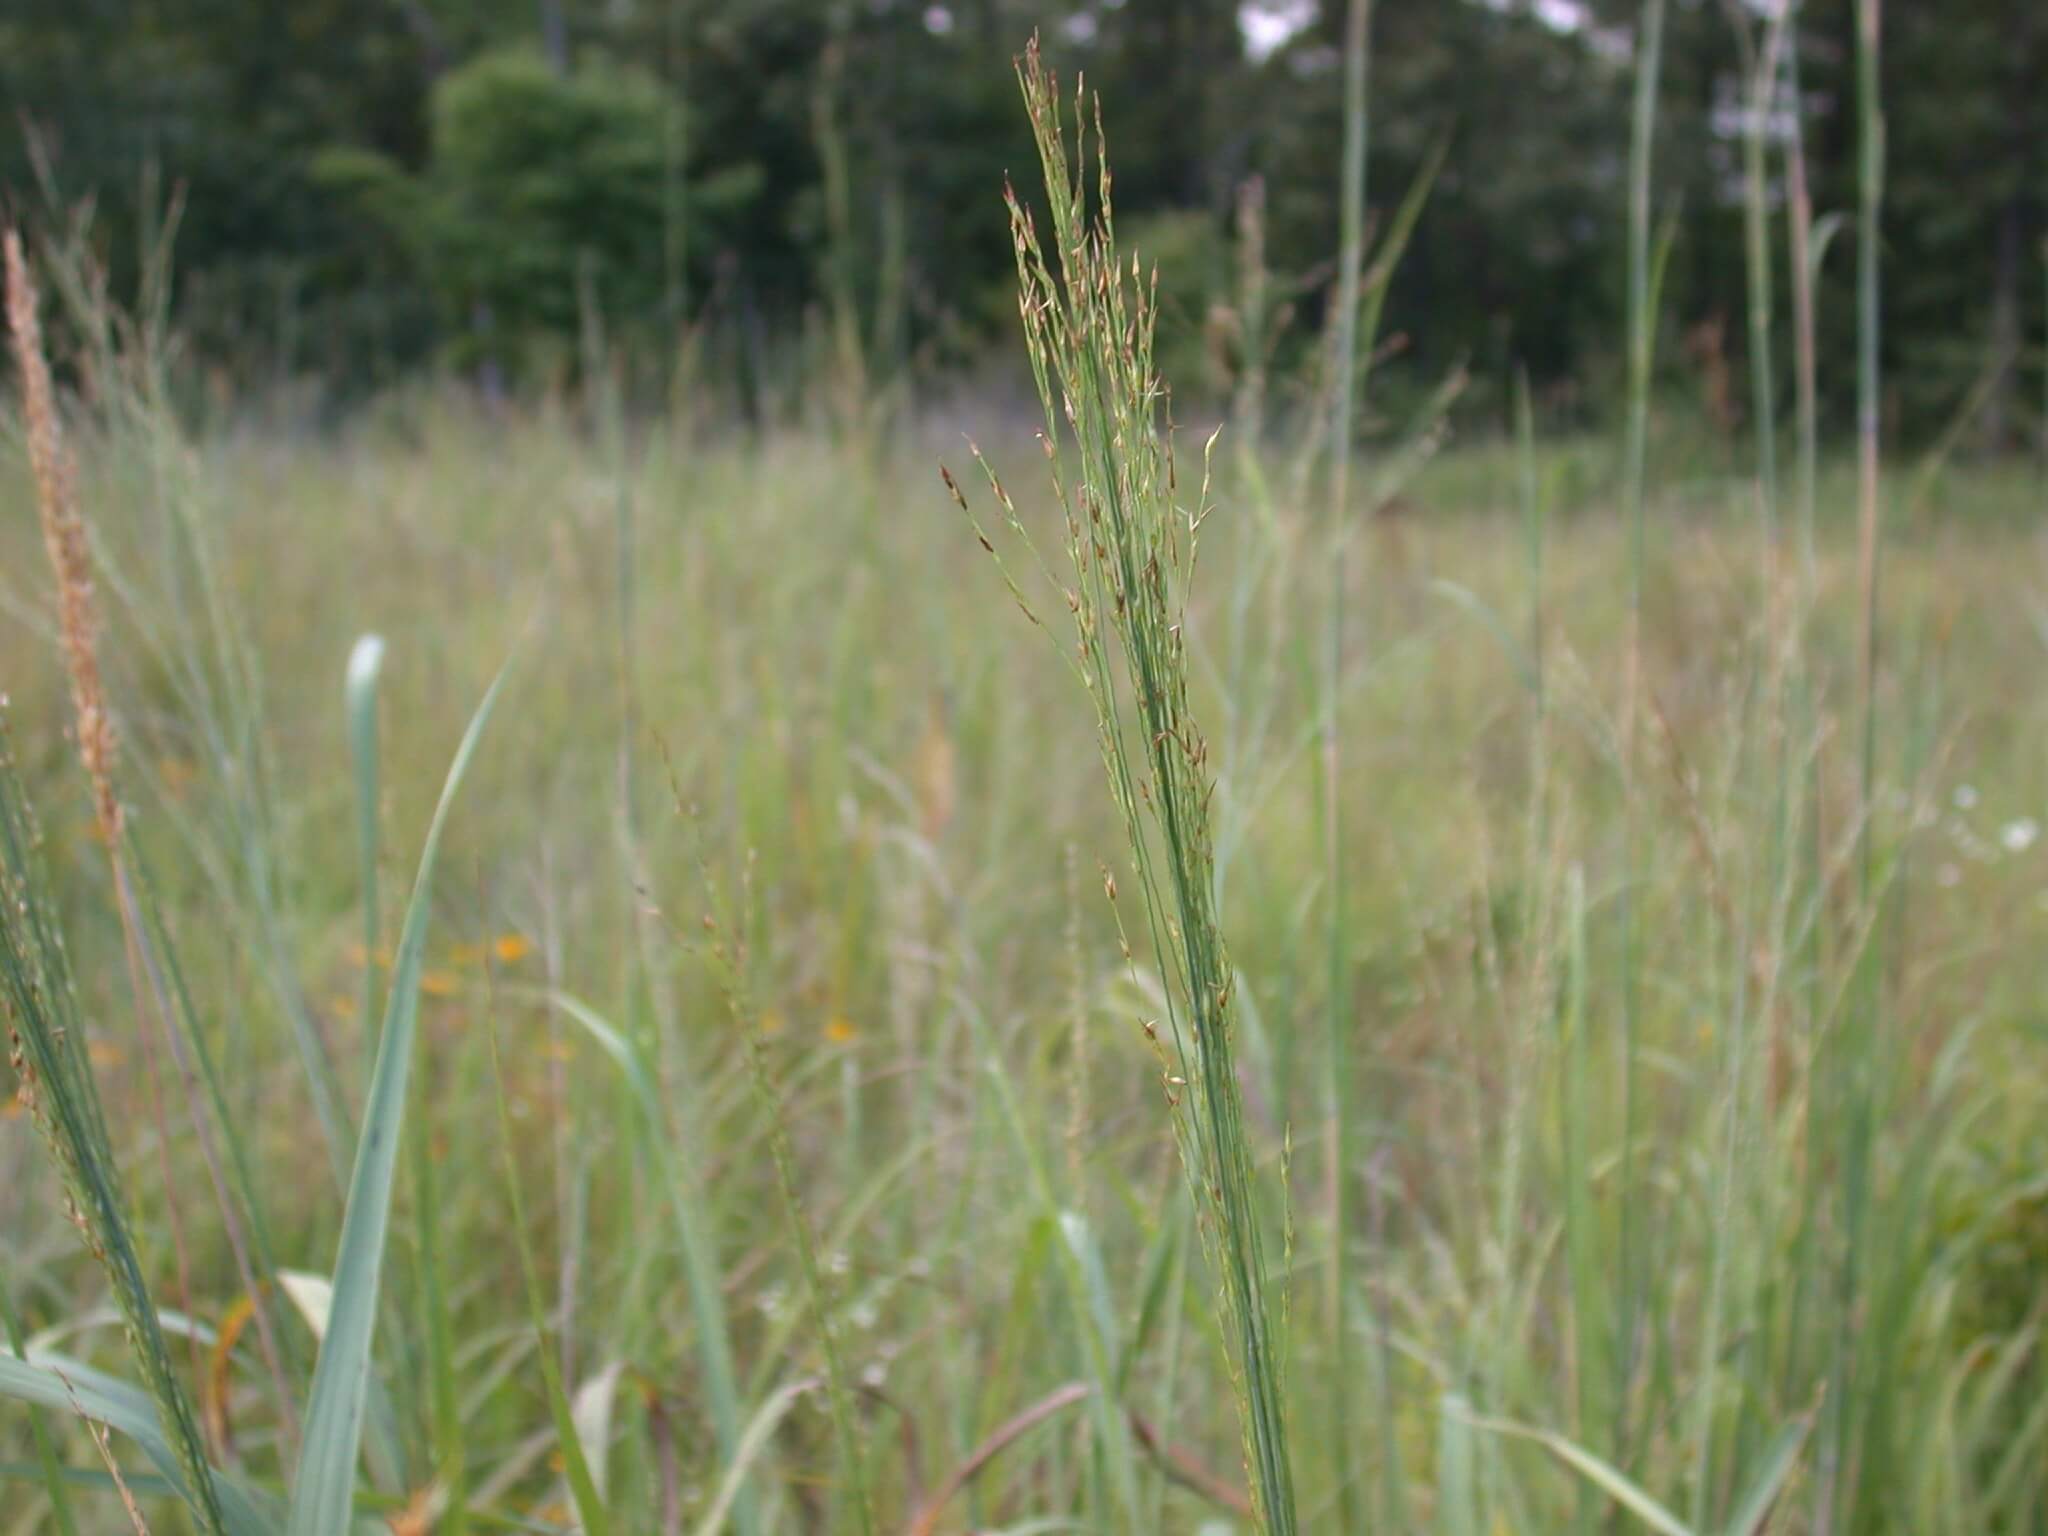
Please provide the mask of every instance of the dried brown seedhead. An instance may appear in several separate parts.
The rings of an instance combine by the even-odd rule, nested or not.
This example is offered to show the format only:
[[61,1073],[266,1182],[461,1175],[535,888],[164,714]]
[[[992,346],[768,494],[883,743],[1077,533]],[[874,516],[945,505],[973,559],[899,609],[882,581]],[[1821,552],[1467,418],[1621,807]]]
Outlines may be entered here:
[[45,547],[57,584],[61,636],[74,706],[77,750],[92,786],[99,833],[110,846],[118,845],[122,815],[113,787],[115,733],[102,682],[97,651],[98,624],[87,535],[78,504],[76,468],[63,437],[37,313],[37,296],[17,230],[4,234],[6,306],[12,344],[20,374],[27,441]]

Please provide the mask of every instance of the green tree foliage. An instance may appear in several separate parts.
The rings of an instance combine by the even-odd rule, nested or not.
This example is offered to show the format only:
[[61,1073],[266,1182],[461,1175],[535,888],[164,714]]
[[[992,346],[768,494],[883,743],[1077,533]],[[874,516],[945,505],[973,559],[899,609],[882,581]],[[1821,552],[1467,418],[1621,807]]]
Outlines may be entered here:
[[1904,414],[1918,419],[1975,396],[1977,380],[1984,382],[1983,409],[1974,426],[1986,441],[2008,447],[2018,428],[2022,400],[2039,400],[2040,390],[2017,391],[2021,378],[2042,368],[2039,259],[2048,224],[2048,9],[2034,0],[1967,0],[1953,4],[1900,6],[1892,18],[1887,46],[1891,203],[1897,214],[1889,270],[1898,291],[1889,323],[1900,331],[1898,378]]
[[[593,58],[569,74],[558,74],[537,50],[514,48],[486,54],[440,78],[432,90],[430,152],[424,171],[410,175],[392,159],[362,150],[338,147],[315,157],[313,177],[380,228],[437,298],[449,331],[463,337],[463,351],[486,356],[572,342],[586,294],[612,313],[651,317],[659,313],[667,279],[660,236],[668,210],[669,145],[680,109],[651,74]],[[697,217],[716,227],[759,193],[760,169],[742,163],[700,180],[689,192],[689,205]]]
[[[1234,193],[1254,173],[1267,186],[1267,264],[1294,322],[1275,344],[1275,370],[1303,365],[1325,317],[1335,252],[1341,3],[1292,0],[555,0],[543,3],[210,0],[206,6],[19,0],[0,10],[0,93],[45,143],[61,201],[88,197],[117,291],[134,284],[144,207],[181,188],[179,320],[202,354],[344,382],[373,380],[432,355],[459,360],[561,347],[587,284],[613,330],[667,350],[686,323],[714,355],[714,373],[759,393],[799,337],[858,339],[869,372],[971,360],[1015,322],[996,198],[1032,156],[1012,112],[1010,56],[1035,27],[1053,64],[1104,91],[1131,244],[1167,257],[1162,346],[1193,348],[1230,292]],[[1505,419],[1501,381],[1525,364],[1553,409],[1601,410],[1616,385],[1632,0],[1446,0],[1375,7],[1370,219],[1380,226],[1439,144],[1449,151],[1388,299],[1384,330],[1398,351],[1375,396],[1385,410],[1468,359],[1477,379],[1462,408]],[[2030,430],[2044,361],[2039,253],[2048,222],[2048,10],[2032,0],[1900,0],[1888,6],[1887,371],[1898,428],[1932,435],[1990,378],[1973,441],[2016,439]],[[1756,24],[1758,0],[1673,0],[1655,184],[1677,232],[1666,281],[1662,389],[1679,398],[1745,416],[1738,17]],[[1797,52],[1816,212],[1854,208],[1852,4],[1800,0]],[[1840,422],[1854,308],[1839,249],[1819,292],[1824,412]],[[0,122],[0,190],[16,206],[42,204],[25,135]]]

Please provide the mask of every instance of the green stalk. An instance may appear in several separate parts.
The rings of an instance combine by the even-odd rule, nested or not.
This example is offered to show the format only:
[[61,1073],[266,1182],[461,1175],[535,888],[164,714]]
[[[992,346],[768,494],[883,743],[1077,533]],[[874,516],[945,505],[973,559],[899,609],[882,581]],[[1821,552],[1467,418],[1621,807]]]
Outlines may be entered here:
[[1540,728],[1546,717],[1544,558],[1546,533],[1543,500],[1538,481],[1536,461],[1536,433],[1530,384],[1526,366],[1516,370],[1514,404],[1517,462],[1517,481],[1523,517],[1529,598],[1529,647],[1537,723]]
[[1877,618],[1879,588],[1880,228],[1885,151],[1879,75],[1881,0],[1857,0],[1857,68],[1859,117],[1858,340],[1858,397],[1859,545],[1862,609],[1861,685],[1861,888],[1867,898],[1871,882],[1871,842],[1869,825],[1875,767]]
[[1340,211],[1340,261],[1333,398],[1331,503],[1329,516],[1330,580],[1322,696],[1325,880],[1328,885],[1326,1063],[1330,1149],[1330,1268],[1331,1432],[1341,1528],[1352,1532],[1362,1527],[1353,1466],[1350,1350],[1346,1306],[1348,1290],[1348,1178],[1354,1161],[1346,1034],[1349,1018],[1343,842],[1340,707],[1344,647],[1349,479],[1355,421],[1354,406],[1368,144],[1368,81],[1371,0],[1349,0],[1344,35],[1344,135]]
[[290,1536],[341,1536],[350,1528],[357,1460],[372,1383],[372,1357],[397,1158],[407,1107],[434,867],[448,816],[504,680],[502,671],[481,700],[455,753],[423,845],[418,872],[403,924],[332,1274],[332,1307],[315,1368],[287,1523]]
[[1628,198],[1628,399],[1625,471],[1625,507],[1630,526],[1630,670],[1639,663],[1639,633],[1646,519],[1645,492],[1650,382],[1654,327],[1650,298],[1650,203],[1658,87],[1664,20],[1664,0],[1644,0],[1637,51]]
[[[1555,1010],[1561,1182],[1564,1194],[1562,1233],[1575,1350],[1574,1373],[1578,1390],[1579,1440],[1584,1441],[1604,1414],[1601,1398],[1610,1388],[1612,1337],[1603,1325],[1609,1314],[1609,1297],[1599,1250],[1597,1195],[1588,1142],[1589,1114],[1585,1096],[1594,1076],[1586,1016],[1588,984],[1584,881],[1577,865],[1566,872],[1566,971],[1562,1005]],[[1590,1532],[1597,1505],[1590,1487],[1580,1486],[1575,1529]]]
[[[1692,1494],[1690,1520],[1693,1531],[1708,1531],[1714,1484],[1715,1419],[1720,1405],[1718,1387],[1723,1368],[1722,1345],[1730,1303],[1731,1273],[1739,1256],[1737,1199],[1742,1186],[1740,1153],[1745,1143],[1744,1089],[1748,1065],[1748,1025],[1751,1008],[1748,966],[1751,934],[1734,927],[1722,937],[1732,960],[1733,983],[1727,1004],[1729,1021],[1722,1047],[1726,1077],[1721,1144],[1710,1184],[1708,1281],[1700,1336],[1698,1373],[1692,1385],[1695,1417],[1692,1432]],[[1724,926],[1710,919],[1712,929]]]
[[1364,210],[1367,172],[1369,39],[1371,0],[1348,0],[1344,41],[1344,136],[1340,210],[1340,243],[1332,400],[1332,517],[1341,525],[1346,509],[1354,416],[1354,393],[1360,286],[1364,252]]
[[1817,276],[1813,263],[1813,210],[1805,147],[1803,98],[1800,85],[1797,19],[1801,0],[1787,0],[1786,88],[1791,112],[1791,135],[1785,151],[1788,204],[1788,241],[1795,352],[1795,384],[1798,443],[1798,508],[1804,606],[1811,606],[1816,580],[1815,532],[1817,497],[1818,428],[1816,323],[1814,293]]
[[87,1034],[40,852],[40,840],[4,739],[0,736],[0,1011],[7,1019],[23,1099],[59,1170],[81,1238],[109,1280],[131,1352],[165,1432],[170,1464],[194,1524],[209,1536],[227,1536],[226,1516],[196,1417],[167,1344],[127,1214],[129,1209],[100,1096],[87,1055]]
[[[1875,881],[1872,821],[1875,800],[1877,624],[1879,588],[1880,230],[1885,149],[1880,76],[1881,0],[1856,0],[1859,145],[1858,294],[1858,516],[1862,628],[1860,654],[1860,758],[1857,839],[1860,922],[1871,923]],[[1848,1397],[1854,1386],[1862,1251],[1869,1205],[1874,1113],[1867,1045],[1878,1035],[1874,1015],[1882,1000],[1875,946],[1866,940],[1855,957],[1849,1023],[1836,1050],[1841,1174],[1841,1228],[1835,1278],[1834,1331],[1816,1482],[1815,1536],[1832,1536],[1838,1517],[1846,1528],[1854,1515],[1842,1502],[1854,1489],[1848,1444],[1852,1410]]]
[[[1748,339],[1760,522],[1767,541],[1775,542],[1778,521],[1775,387],[1772,360],[1772,286],[1767,175],[1767,123],[1774,104],[1779,51],[1786,12],[1782,7],[1768,25],[1764,43],[1751,60],[1744,142],[1745,166],[1745,249]],[[1746,48],[1750,37],[1745,21],[1739,34]]]
[[[1785,870],[1785,911],[1810,900],[1816,908],[1825,895],[1824,798],[1819,754],[1806,752],[1820,704],[1819,683],[1807,656],[1818,589],[1816,533],[1819,423],[1815,291],[1827,236],[1816,234],[1806,154],[1804,100],[1800,83],[1799,0],[1787,0],[1786,88],[1792,129],[1785,150],[1788,247],[1793,321],[1798,452],[1797,495],[1801,576],[1793,625],[1801,643],[1795,651],[1799,670],[1786,746],[1805,755],[1796,803],[1804,812],[1795,867]],[[1804,1328],[1816,1243],[1820,1171],[1810,1154],[1798,1182],[1799,1234],[1790,1263],[1790,1296],[1782,1300],[1784,1353],[1779,1365],[1780,1390],[1789,1395],[1808,1378]],[[1802,919],[1796,933],[1779,933],[1797,984],[1795,1018],[1806,1042],[1814,1042],[1819,1026],[1825,964],[1820,923]],[[1825,1110],[1814,1087],[1811,1058],[1806,1078],[1808,1110],[1801,1128],[1806,1148],[1820,1147]],[[1781,1049],[1776,1020],[1767,1022],[1775,1050]],[[1788,800],[1786,819],[1795,814]]]
[[[1623,882],[1619,893],[1623,1090],[1619,1228],[1620,1299],[1612,1351],[1613,1439],[1617,1449],[1623,1437],[1627,1385],[1632,1375],[1638,1272],[1633,1212],[1640,967],[1636,912],[1642,869],[1640,815],[1635,775],[1647,508],[1646,482],[1649,406],[1655,327],[1650,207],[1658,91],[1665,9],[1663,0],[1644,0],[1637,43],[1628,198],[1628,403],[1624,498],[1629,526],[1628,631],[1623,708],[1624,836]],[[1580,1317],[1582,1333],[1593,1320]]]
[[[682,1136],[670,1133],[649,1058],[630,1032],[619,1029],[579,999],[566,993],[550,992],[545,999],[580,1027],[618,1067],[627,1120],[640,1128],[643,1156],[659,1177],[669,1208],[690,1305],[700,1377],[717,1452],[728,1467],[740,1464],[743,1435],[729,1321],[722,1291],[712,1215],[702,1199],[698,1165]],[[755,1536],[760,1529],[757,1499],[751,1480],[737,1490],[731,1510],[733,1527],[742,1536]],[[683,1104],[678,1117],[686,1117],[692,1105]]]
[[[1742,959],[1755,937],[1750,927],[1767,925],[1776,911],[1790,833],[1786,680],[1781,662],[1788,618],[1782,606],[1776,400],[1773,352],[1771,240],[1766,132],[1775,106],[1780,57],[1791,12],[1790,0],[1781,0],[1753,51],[1749,26],[1737,10],[1738,39],[1751,55],[1745,140],[1745,268],[1763,600],[1767,617],[1761,654],[1763,728],[1760,797],[1769,808],[1764,864],[1749,896],[1754,909],[1743,918],[1745,932],[1730,936],[1738,945],[1733,1027],[1738,1042],[1749,1028],[1749,976]],[[1727,1183],[1714,1229],[1712,1298],[1707,1321],[1709,1338],[1716,1341],[1722,1324],[1721,1289],[1729,1251],[1736,1244],[1729,1225],[1735,1215],[1736,1141],[1741,1119],[1743,1052],[1740,1046],[1729,1073],[1728,1148],[1722,1164]],[[1705,1411],[1695,1449],[1694,1524],[1699,1527],[1708,1506],[1712,1448]],[[1702,1354],[1703,1400],[1711,1400],[1720,1361],[1713,1349]],[[1757,1013],[1766,1031],[1771,1029],[1772,998],[1758,998]],[[1768,929],[1762,942],[1780,954],[1781,932]]]
[[[124,825],[125,859],[116,872],[123,907],[135,923],[140,968],[167,1036],[180,1044],[179,1065],[193,1130],[212,1181],[226,1239],[252,1307],[260,1349],[272,1381],[286,1452],[299,1432],[286,1370],[296,1374],[299,1364],[285,1334],[274,1327],[273,1302],[265,1289],[278,1270],[255,1185],[245,1139],[228,1107],[219,1072],[184,977],[142,850]],[[229,1159],[224,1168],[212,1140],[216,1124]],[[201,1108],[200,1088],[205,1091],[205,1110]],[[234,1174],[232,1193],[226,1175]]]
[[[601,1498],[581,1438],[577,1432],[555,1348],[547,1335],[545,1306],[525,1213],[495,1008],[487,1009],[488,1042],[496,1104],[500,1154],[519,1266],[545,1392],[565,1473],[583,1536],[609,1536],[609,1516]],[[454,1517],[463,1513],[460,1480],[452,1490],[455,1500],[446,1529],[454,1529]]]
[[413,1085],[411,1114],[416,1127],[407,1147],[414,1198],[414,1270],[429,1392],[427,1420],[435,1473],[446,1493],[447,1505],[441,1528],[443,1536],[462,1536],[468,1529],[468,1491],[465,1449],[456,1375],[454,1326],[444,1275],[439,1191],[433,1164],[433,1086],[423,1071]]
[[1125,1363],[1118,1359],[1118,1339],[1105,1326],[1105,1314],[1093,1304],[1080,1248],[1071,1238],[1086,1231],[1085,1216],[1076,1209],[1063,1208],[1041,1147],[1031,1134],[1030,1124],[1003,1056],[1002,1043],[980,1009],[966,1010],[988,1069],[982,1074],[994,1093],[998,1109],[1022,1163],[1039,1210],[1039,1223],[1048,1234],[1082,1354],[1094,1386],[1088,1404],[1092,1440],[1091,1461],[1096,1481],[1107,1486],[1112,1517],[1109,1530],[1140,1530],[1136,1453],[1123,1409]]
[[[721,941],[713,950],[725,983],[729,1010],[742,1035],[747,1066],[759,1107],[767,1122],[772,1157],[784,1211],[824,1362],[826,1391],[842,1476],[852,1490],[857,1528],[862,1536],[874,1536],[876,1525],[863,1441],[854,1414],[851,1386],[840,1343],[836,1301],[818,1257],[816,1235],[801,1196],[785,1114],[768,1059],[766,1039],[745,978],[746,952],[737,940],[729,950]],[[743,895],[741,910],[750,905]]]
[[[1117,254],[1098,110],[1096,214],[1087,214],[1088,125],[1079,120],[1081,167],[1078,175],[1065,147],[1060,95],[1033,40],[1017,66],[1052,210],[1054,256],[1049,258],[1030,214],[1011,190],[1008,197],[1028,355],[1044,414],[1043,442],[1076,582],[1062,596],[1076,622],[1078,649],[1060,648],[1092,697],[1106,778],[1123,823],[1164,993],[1164,1017],[1145,1026],[1157,1047],[1175,1136],[1221,1297],[1221,1315],[1258,1527],[1270,1536],[1295,1536],[1296,1508],[1281,1385],[1283,1370],[1265,1255],[1262,1214],[1233,1047],[1237,984],[1217,915],[1208,745],[1190,707],[1186,591],[1208,502],[1207,473],[1191,506],[1178,503],[1171,437],[1161,421],[1165,387],[1152,366],[1155,304]],[[1032,548],[1012,503],[991,470],[988,478],[1010,532]],[[1039,622],[999,552],[977,521],[976,529],[1028,616]],[[1078,476],[1062,466],[1067,444],[1079,454]]]
[[[1546,612],[1544,602],[1545,508],[1537,473],[1534,413],[1526,367],[1517,369],[1515,383],[1515,422],[1518,480],[1525,534],[1525,567],[1529,593],[1529,649],[1533,704],[1529,738],[1529,807],[1523,888],[1528,892],[1548,891],[1544,852],[1549,810],[1548,707],[1544,638]],[[1530,1082],[1538,1068],[1534,1042],[1526,1029],[1516,1032],[1515,1055],[1503,1081],[1506,1098],[1498,1141],[1502,1151],[1495,1236],[1501,1280],[1505,1283],[1512,1264],[1517,1224],[1521,1217],[1524,1154]],[[1494,1362],[1503,1369],[1512,1356],[1512,1315],[1504,1308]],[[1547,1000],[1532,995],[1528,1005],[1532,1018]]]

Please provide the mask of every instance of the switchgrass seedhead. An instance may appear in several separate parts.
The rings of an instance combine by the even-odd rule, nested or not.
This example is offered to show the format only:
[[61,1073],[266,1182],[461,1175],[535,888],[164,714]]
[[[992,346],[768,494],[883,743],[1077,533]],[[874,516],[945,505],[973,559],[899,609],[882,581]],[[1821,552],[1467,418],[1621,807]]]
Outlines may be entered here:
[[[1232,1383],[1238,1397],[1259,1525],[1273,1536],[1293,1536],[1294,1506],[1252,1159],[1232,1057],[1233,974],[1214,909],[1215,865],[1206,743],[1190,709],[1184,610],[1200,525],[1208,511],[1207,445],[1201,501],[1191,512],[1180,507],[1169,394],[1153,365],[1157,273],[1117,253],[1100,107],[1078,84],[1074,108],[1076,154],[1068,153],[1061,96],[1034,37],[1016,62],[1052,215],[1048,241],[1011,185],[1005,185],[1027,355],[1045,418],[1041,442],[1063,524],[1073,583],[1065,586],[1040,569],[1075,618],[1075,645],[1065,656],[1089,693],[1111,797],[1121,815],[1161,986],[1164,1019],[1145,1019],[1204,1241],[1219,1279]],[[1120,951],[1137,975],[1113,876],[1104,868],[1104,891],[1117,922]],[[1018,542],[1037,553],[992,471],[983,467]],[[975,528],[1020,604],[1031,612],[1000,552],[977,521]],[[1088,208],[1090,122],[1095,139],[1095,208]],[[956,481],[944,475],[957,505],[968,506]]]

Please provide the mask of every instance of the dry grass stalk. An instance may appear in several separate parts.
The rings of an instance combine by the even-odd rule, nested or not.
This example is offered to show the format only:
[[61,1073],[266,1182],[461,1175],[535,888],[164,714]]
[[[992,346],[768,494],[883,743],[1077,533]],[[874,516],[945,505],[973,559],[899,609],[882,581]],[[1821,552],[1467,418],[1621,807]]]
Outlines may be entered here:
[[[3,238],[8,326],[22,382],[23,412],[41,530],[57,588],[60,633],[73,706],[76,746],[92,791],[96,830],[108,852],[131,984],[140,1012],[154,1016],[180,1080],[245,1294],[260,1297],[241,1221],[201,1107],[201,1090],[165,994],[159,962],[141,922],[124,852],[124,815],[113,781],[117,738],[99,664],[99,623],[86,525],[79,506],[77,466],[64,440],[38,316],[38,298],[18,230],[8,229]],[[153,1033],[146,1025],[138,1031],[176,1261],[178,1300],[191,1313],[190,1257],[174,1178],[169,1162],[170,1136]],[[278,1344],[267,1308],[259,1300],[254,1304],[259,1343],[274,1385],[287,1440],[296,1439],[297,1428]],[[202,1365],[193,1344],[195,1374]]]
[[76,467],[63,439],[37,314],[37,297],[17,231],[9,230],[4,237],[7,316],[22,385],[26,435],[44,544],[57,582],[61,634],[74,709],[77,747],[92,788],[98,833],[110,848],[119,844],[123,815],[111,779],[116,737],[101,678],[97,648],[98,626],[86,529],[78,508]]

